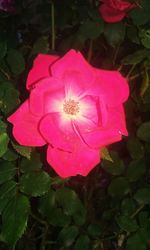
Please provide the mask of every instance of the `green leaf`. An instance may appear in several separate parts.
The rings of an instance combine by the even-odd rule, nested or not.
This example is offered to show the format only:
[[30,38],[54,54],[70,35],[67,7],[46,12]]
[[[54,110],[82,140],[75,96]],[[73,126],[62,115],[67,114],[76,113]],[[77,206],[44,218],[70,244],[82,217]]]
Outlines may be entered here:
[[63,210],[60,208],[56,208],[58,207],[54,208],[54,210],[50,210],[52,211],[48,214],[47,215],[47,220],[49,223],[50,224],[54,226],[64,227],[65,226],[69,225],[71,221],[71,217],[65,214]]
[[[18,105],[20,103],[19,98],[19,93],[14,87],[12,82],[8,81],[2,81],[4,82],[0,83],[0,102],[1,102],[0,106],[3,113],[7,115],[9,113],[13,111]],[[13,99],[12,97],[13,95]]]
[[83,234],[81,235],[80,235],[75,244],[75,248],[73,249],[78,250],[88,250],[89,248],[90,240],[88,236]]
[[19,238],[21,237],[25,230],[27,225],[27,223],[30,207],[29,202],[27,197],[21,194],[17,194],[14,199],[9,202],[2,215],[2,236],[3,238],[9,245],[14,246]]
[[113,175],[119,175],[123,173],[124,171],[124,164],[123,162],[119,157],[117,153],[117,152],[112,151],[110,152],[110,156],[112,160],[113,161],[103,160],[102,164],[102,168],[107,172]]
[[49,176],[46,172],[42,171],[38,171],[40,172],[33,172],[22,175],[22,177],[20,179],[20,190],[25,193],[32,196],[37,197],[35,196],[40,196],[46,193],[48,190],[50,186],[50,180]]
[[128,26],[127,29],[127,36],[133,43],[140,44],[140,40],[138,34],[138,28],[135,26]]
[[127,169],[126,175],[129,180],[129,181],[133,182],[131,181],[136,181],[140,179],[145,173],[146,169],[145,162],[141,160],[136,160],[138,161],[132,161],[129,165]]
[[75,33],[75,34],[68,36],[62,40],[59,46],[59,50],[63,52],[63,53],[68,51],[70,48],[74,48],[76,50],[81,50],[84,46],[86,38],[78,32]]
[[149,238],[150,232],[150,223],[146,226],[145,224],[143,228],[142,226],[139,231],[139,233],[141,237],[141,238],[148,248],[149,250],[150,242],[150,236]]
[[126,178],[124,177],[117,177],[113,179],[110,184],[108,188],[108,193],[112,196],[116,196],[120,197],[126,195],[130,190],[129,184]]
[[141,30],[139,35],[141,39],[141,41],[144,47],[150,49],[150,30]]
[[62,229],[58,237],[58,243],[63,246],[66,247],[70,247],[73,243],[79,232],[78,228],[75,226],[68,226],[70,227],[66,227]]
[[147,210],[147,212],[143,211],[141,211],[138,216],[138,220],[141,227],[147,227],[149,224],[149,220],[148,219],[149,215]]
[[134,64],[135,65],[141,62],[146,58],[150,58],[150,51],[146,49],[142,49],[144,50],[139,50],[135,52],[134,53],[129,55],[122,59],[122,64],[126,65],[130,65]]
[[10,161],[15,161],[18,157],[18,155],[16,153],[9,149],[7,149],[7,150],[3,156],[1,157],[5,160]]
[[4,133],[5,132],[6,132],[7,125],[1,120],[0,121],[0,134]]
[[43,37],[38,38],[35,43],[34,42],[33,48],[30,55],[33,55],[41,53],[48,53],[49,49],[49,40],[47,36],[43,36]]
[[118,23],[110,24],[106,24],[104,31],[104,35],[109,45],[112,45],[110,46],[115,47],[122,42],[123,42],[125,35],[125,27],[124,23],[120,22]]
[[7,150],[9,139],[8,135],[6,133],[2,133],[1,135],[0,133],[0,157],[4,155],[4,154]]
[[150,9],[150,4],[149,0],[142,0],[141,2],[141,6],[145,9]]
[[136,206],[135,201],[130,198],[126,198],[122,200],[121,206],[121,210],[122,214],[130,216],[135,212],[136,208]]
[[146,123],[142,123],[140,127],[138,128],[137,132],[137,136],[142,140],[146,142],[150,142],[150,122],[144,122]]
[[141,159],[144,155],[144,149],[143,145],[139,140],[137,137],[132,137],[128,139],[127,144],[127,148],[129,152],[131,157],[136,160]]
[[1,184],[11,179],[15,176],[16,172],[16,170],[14,166],[15,165],[10,162],[4,161],[2,162],[0,162],[0,184]]
[[32,149],[31,147],[23,146],[16,144],[15,143],[11,141],[11,143],[13,147],[16,151],[18,153],[22,156],[27,157],[25,158],[30,159],[31,155]]
[[7,203],[13,199],[15,195],[17,190],[16,189],[17,183],[13,181],[10,181],[6,182],[2,185],[0,187],[0,215],[5,207],[6,207]]
[[132,19],[134,24],[138,26],[141,25],[143,25],[150,21],[150,11],[144,8],[135,8],[134,10],[130,11],[130,13],[129,14]]
[[112,159],[110,154],[107,148],[106,147],[102,147],[104,148],[101,148],[100,153],[101,151],[101,158],[105,160],[113,162],[113,159]]
[[0,60],[2,60],[5,56],[7,52],[7,45],[6,41],[2,39],[1,41],[0,39]]
[[54,190],[50,189],[46,194],[39,198],[38,207],[39,212],[46,216],[51,213],[51,211],[55,210],[56,204],[56,192]]
[[73,219],[75,224],[78,225],[83,225],[86,221],[86,211],[84,207],[82,205],[78,211],[75,211],[77,212],[73,214]]
[[71,218],[71,217],[66,215],[62,209],[58,205],[57,207],[56,198],[56,192],[52,190],[49,190],[45,195],[39,198],[38,209],[40,213],[42,213],[43,216],[47,218],[48,223],[54,226],[58,226],[60,227],[65,226],[69,224],[70,224]]
[[22,73],[25,69],[25,61],[23,56],[18,50],[12,49],[8,51],[6,61],[7,59],[7,62],[13,74],[14,73],[16,75],[18,75]]
[[89,232],[90,236],[95,237],[101,236],[99,235],[103,232],[102,231],[98,224],[90,224],[88,227],[88,234]]
[[136,201],[142,204],[149,204],[150,202],[150,188],[142,188],[140,189],[135,193],[134,198]]
[[99,20],[88,20],[83,23],[79,29],[79,34],[83,36],[87,39],[94,39],[98,38],[103,31],[104,27],[104,23],[102,19],[99,18]]
[[145,70],[143,75],[142,76],[142,82],[140,90],[140,95],[142,98],[149,87],[150,86],[149,81],[149,75],[147,71]]
[[72,215],[74,214],[81,209],[82,209],[82,204],[76,193],[72,190],[67,188],[62,188],[56,191],[56,198],[60,206],[62,206],[64,211],[67,215]]
[[73,216],[74,221],[76,225],[81,225],[85,223],[86,213],[86,212],[81,202],[76,193],[72,190],[68,188],[63,188],[56,191],[56,199],[59,205],[60,206],[62,207],[65,214],[68,215]]
[[143,89],[144,93],[143,97],[142,95],[142,100],[144,104],[148,105],[149,108],[150,100],[150,84],[147,88],[147,86],[144,87],[146,87],[144,91]]
[[125,215],[121,216],[120,216],[116,219],[118,224],[121,229],[127,232],[133,232],[137,231],[138,227],[137,223],[135,219],[131,219],[129,216]]
[[21,172],[25,173],[33,171],[37,171],[41,169],[42,165],[41,158],[40,160],[40,155],[36,152],[32,151],[28,158],[28,159],[23,158],[21,162],[21,169],[20,167]]
[[148,250],[144,241],[141,236],[139,232],[136,233],[130,236],[127,240],[126,246],[125,250]]

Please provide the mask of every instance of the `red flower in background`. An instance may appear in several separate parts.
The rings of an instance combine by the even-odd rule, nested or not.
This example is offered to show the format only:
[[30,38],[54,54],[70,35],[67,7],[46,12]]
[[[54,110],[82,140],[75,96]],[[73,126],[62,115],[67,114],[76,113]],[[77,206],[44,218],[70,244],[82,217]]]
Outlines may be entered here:
[[136,7],[137,7],[137,5],[133,3],[131,3],[125,0],[101,0],[102,2],[102,3],[99,8],[101,15],[104,20],[105,21],[109,23],[120,22],[127,14],[127,12]]
[[100,148],[117,141],[121,140],[122,136],[128,134],[126,129],[124,112],[122,103],[127,100],[129,92],[127,82],[118,71],[111,71],[101,70],[94,68],[88,64],[80,53],[71,49],[64,57],[60,58],[56,56],[42,54],[38,55],[28,76],[27,83],[27,89],[30,90],[30,96],[18,109],[15,113],[11,115],[7,120],[13,124],[13,134],[16,139],[21,145],[32,146],[42,146],[48,143],[47,160],[57,173],[63,178],[79,174],[85,176],[100,162]]
[[10,12],[13,11],[14,11],[14,6],[15,0],[0,0],[0,10],[7,11],[9,12],[10,10]]

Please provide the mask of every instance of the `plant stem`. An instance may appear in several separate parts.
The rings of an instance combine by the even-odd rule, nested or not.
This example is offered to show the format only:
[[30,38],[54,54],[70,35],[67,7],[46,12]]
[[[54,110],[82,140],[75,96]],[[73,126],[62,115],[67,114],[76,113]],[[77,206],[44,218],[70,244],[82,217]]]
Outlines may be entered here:
[[115,51],[113,58],[113,66],[115,66],[116,60],[119,52],[120,46],[120,44],[119,44]]
[[0,67],[0,72],[9,80],[10,80],[10,76],[7,74],[9,73],[7,73],[1,68]]
[[48,227],[47,222],[43,220],[38,217],[33,213],[31,211],[30,215],[38,222],[46,227]]
[[[144,74],[145,72],[145,70],[141,71],[141,72],[134,75],[128,78],[130,81],[131,81],[139,77],[139,76]],[[149,66],[146,70],[148,71],[150,68]]]
[[130,69],[127,75],[126,76],[127,79],[129,79],[129,77],[134,69],[136,65],[134,64],[133,64]]
[[144,208],[144,204],[141,204],[139,207],[130,217],[132,219]]
[[52,34],[51,35],[51,49],[54,50],[55,50],[55,13],[54,4],[52,0],[51,5],[51,28],[52,26],[51,31]]

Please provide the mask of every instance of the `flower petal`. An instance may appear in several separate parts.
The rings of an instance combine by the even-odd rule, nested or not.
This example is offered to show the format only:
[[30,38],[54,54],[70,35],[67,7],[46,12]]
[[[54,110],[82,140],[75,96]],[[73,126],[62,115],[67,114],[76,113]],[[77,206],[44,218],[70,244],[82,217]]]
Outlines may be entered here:
[[79,119],[77,119],[76,123],[77,123],[81,130],[86,131],[92,130],[94,128],[98,126],[101,121],[101,115],[99,103],[99,97],[94,96],[86,95],[79,101],[80,111],[81,115]]
[[58,112],[59,107],[58,106],[59,102],[61,104],[64,98],[63,83],[57,79],[50,77],[51,78],[46,78],[40,81],[31,92],[30,95],[29,101],[30,107],[31,112],[36,115],[43,115],[48,112]]
[[86,89],[85,82],[86,81],[82,78],[83,76],[80,72],[74,71],[68,71],[66,70],[62,78],[63,83],[64,81],[65,89],[65,95],[66,99],[75,99],[81,95],[83,95]]
[[21,106],[20,106],[18,110],[9,117],[8,116],[8,121],[14,125],[13,128],[13,134],[18,143],[25,146],[42,146],[46,144],[45,140],[44,140],[39,131],[38,128],[39,121],[41,117],[38,117],[31,114],[29,110],[29,103],[27,99]]
[[56,61],[60,58],[58,56],[50,55],[39,54],[34,61],[33,67],[30,71],[28,75],[26,86],[27,89],[31,89],[34,84],[42,79],[50,76],[51,74],[50,70],[50,66]]
[[102,147],[107,145],[121,140],[123,134],[127,136],[128,134],[125,123],[125,119],[124,110],[122,105],[119,106],[114,108],[108,108],[108,120],[107,125],[98,129],[94,131],[89,133],[83,134],[83,136],[87,144],[94,148]]
[[99,8],[99,10],[104,21],[109,22],[107,23],[111,23],[120,22],[126,15],[126,11],[122,11],[111,7],[108,5],[104,3],[105,4],[102,4]]
[[80,143],[81,144],[76,145],[74,152],[70,153],[59,150],[54,148],[48,147],[47,156],[47,160],[48,162],[56,172],[57,174],[63,178],[65,178],[78,175],[86,176],[100,161],[100,154],[99,150],[94,150],[89,148],[85,145]]
[[102,98],[103,98],[105,103],[110,107],[114,107],[119,105],[126,101],[129,95],[129,89],[127,81],[118,71],[114,71],[100,70],[96,69],[97,75],[97,79],[95,82],[95,83],[92,88],[88,91],[90,95],[99,95],[101,99]]
[[91,85],[95,77],[94,70],[86,61],[80,52],[76,52],[75,50],[70,50],[69,52],[64,55],[64,57],[63,57],[52,65],[51,68],[52,75],[59,78],[63,78],[64,75],[66,71],[74,71],[79,72],[84,80],[86,86]]
[[[62,132],[59,127],[60,125],[60,115],[57,113],[52,113],[47,115],[41,120],[39,128],[42,135],[48,143],[52,145],[54,147],[67,151],[72,152],[74,143],[79,139],[75,136],[73,137],[69,134]],[[71,131],[72,130],[71,125],[69,120],[67,125],[66,123],[67,130],[70,126]],[[73,131],[72,132],[73,134]]]

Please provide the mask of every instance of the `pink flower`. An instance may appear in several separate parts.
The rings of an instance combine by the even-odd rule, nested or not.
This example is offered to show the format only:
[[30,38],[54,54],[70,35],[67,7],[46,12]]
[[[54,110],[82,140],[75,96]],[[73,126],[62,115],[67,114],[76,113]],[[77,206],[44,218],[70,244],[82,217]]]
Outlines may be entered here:
[[94,68],[88,64],[80,53],[74,50],[70,50],[64,57],[60,58],[56,56],[39,54],[35,60],[33,67],[30,72],[27,79],[27,89],[30,90],[30,96],[18,109],[15,113],[11,115],[7,120],[13,124],[13,134],[16,139],[21,145],[30,146],[42,146],[48,143],[47,158],[48,162],[61,177],[65,177],[74,176],[78,174],[85,176],[100,162],[100,148],[117,141],[121,141],[122,135],[127,135],[123,105],[122,104],[127,100],[129,92],[127,82],[118,71],[111,71],[101,70]]
[[125,0],[101,0],[102,2],[102,3],[99,8],[99,10],[103,19],[107,22],[110,23],[120,22],[127,14],[128,11],[136,7],[137,7],[137,5],[133,3],[131,3]]
[[6,11],[9,12],[14,11],[14,0],[0,0],[0,10]]

